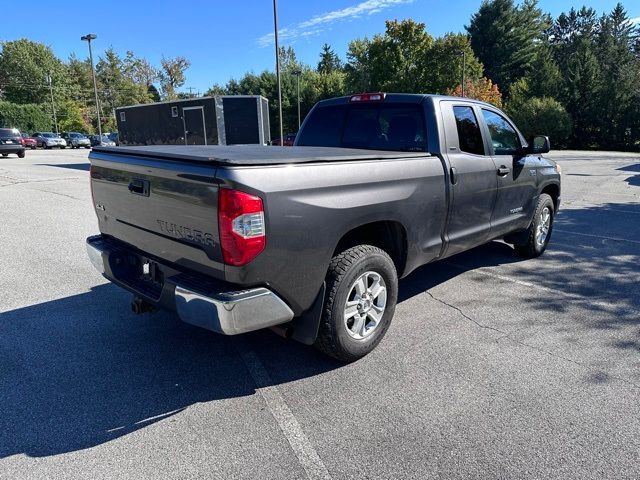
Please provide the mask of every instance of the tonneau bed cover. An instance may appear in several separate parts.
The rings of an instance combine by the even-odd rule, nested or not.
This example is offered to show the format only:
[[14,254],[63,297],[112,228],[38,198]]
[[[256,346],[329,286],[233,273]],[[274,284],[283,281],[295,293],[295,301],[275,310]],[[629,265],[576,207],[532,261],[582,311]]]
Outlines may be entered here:
[[112,154],[182,161],[210,163],[218,165],[245,165],[249,166],[260,165],[290,164],[316,162],[411,158],[430,155],[425,152],[415,152],[372,150],[326,147],[288,147],[253,145],[220,146],[216,145],[207,146],[161,145],[145,146],[94,147],[93,151],[97,153]]

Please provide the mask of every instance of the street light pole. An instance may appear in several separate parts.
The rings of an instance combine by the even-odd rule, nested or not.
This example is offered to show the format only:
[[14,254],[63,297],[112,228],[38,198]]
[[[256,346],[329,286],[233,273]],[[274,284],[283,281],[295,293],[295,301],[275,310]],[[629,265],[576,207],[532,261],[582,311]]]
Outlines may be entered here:
[[466,51],[464,50],[462,51],[461,52],[463,65],[462,68],[462,97],[466,97],[465,93],[466,71]]
[[100,108],[97,88],[97,84],[95,72],[93,59],[92,55],[91,40],[94,40],[98,37],[94,34],[88,34],[81,37],[81,41],[87,41],[88,43],[89,53],[93,80],[95,97],[96,106],[97,120],[99,139],[100,144],[102,144],[101,117],[100,119]]
[[300,77],[303,71],[299,70],[294,70],[296,71],[292,72],[297,78],[297,97],[298,119],[298,130],[300,129],[301,119],[301,113],[300,92]]
[[275,41],[276,59],[276,64],[277,86],[278,94],[279,116],[280,143],[282,146],[284,141],[283,128],[282,101],[281,83],[279,49],[278,34],[277,7],[277,0],[273,0],[274,26]]
[[53,117],[55,129],[55,133],[58,134],[58,130],[57,117],[56,113],[54,100],[52,86],[52,75],[50,71],[47,76],[47,80],[49,85],[50,92]]

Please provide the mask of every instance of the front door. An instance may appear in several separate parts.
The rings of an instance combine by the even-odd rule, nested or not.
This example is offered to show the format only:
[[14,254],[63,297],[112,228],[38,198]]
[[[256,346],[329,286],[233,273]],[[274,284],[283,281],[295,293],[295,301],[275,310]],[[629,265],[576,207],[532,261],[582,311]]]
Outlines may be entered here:
[[207,145],[206,137],[206,133],[204,113],[204,109],[201,105],[197,107],[187,107],[183,108],[184,136],[186,145]]
[[448,256],[468,249],[488,241],[491,227],[491,214],[496,200],[497,178],[495,166],[491,156],[486,153],[487,148],[482,135],[477,109],[473,105],[453,102],[442,102],[442,111],[444,116],[448,157],[450,165],[449,179],[451,192],[451,201],[447,233],[448,247],[444,255]]
[[509,120],[497,111],[483,106],[482,113],[487,135],[491,141],[492,156],[498,176],[498,186],[496,202],[491,221],[491,237],[495,238],[517,230],[527,228],[532,217],[537,197],[537,167],[539,162],[537,158],[522,153],[522,144],[523,140]]

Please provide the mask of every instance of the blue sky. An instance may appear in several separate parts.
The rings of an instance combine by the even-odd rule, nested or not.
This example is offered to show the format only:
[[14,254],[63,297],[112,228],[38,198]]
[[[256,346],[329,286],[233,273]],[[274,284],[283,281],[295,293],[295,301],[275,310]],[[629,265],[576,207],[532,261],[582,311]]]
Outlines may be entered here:
[[[21,22],[3,22],[0,32],[0,41],[12,40],[24,37],[50,45],[58,56],[65,59],[74,51],[81,59],[87,56],[86,43],[79,41],[80,36],[90,32],[99,35],[94,44],[94,56],[111,45],[120,53],[131,50],[157,64],[163,55],[169,57],[184,55],[192,62],[184,89],[191,87],[196,91],[203,92],[214,83],[224,83],[231,77],[237,78],[247,71],[260,71],[274,67],[272,0],[242,0],[228,1],[194,0],[178,2],[174,0],[121,0],[106,2],[71,0],[56,1],[32,0],[28,8],[20,9]],[[278,0],[281,44],[293,46],[302,62],[315,65],[323,42],[329,43],[343,59],[350,39],[384,32],[384,20],[409,18],[426,23],[428,31],[435,36],[463,30],[470,17],[479,7],[481,0],[338,0],[308,1]],[[561,12],[585,4],[600,12],[612,10],[618,0],[539,0],[540,7],[555,16]],[[624,4],[631,18],[640,18],[640,0],[624,0]]]

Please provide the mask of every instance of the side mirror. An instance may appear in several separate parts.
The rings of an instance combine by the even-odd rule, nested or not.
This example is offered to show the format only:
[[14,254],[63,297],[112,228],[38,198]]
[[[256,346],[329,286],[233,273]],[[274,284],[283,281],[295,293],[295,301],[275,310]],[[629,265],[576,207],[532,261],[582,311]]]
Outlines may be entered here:
[[529,141],[528,152],[532,154],[541,154],[548,153],[551,149],[549,137],[540,135],[530,137]]

